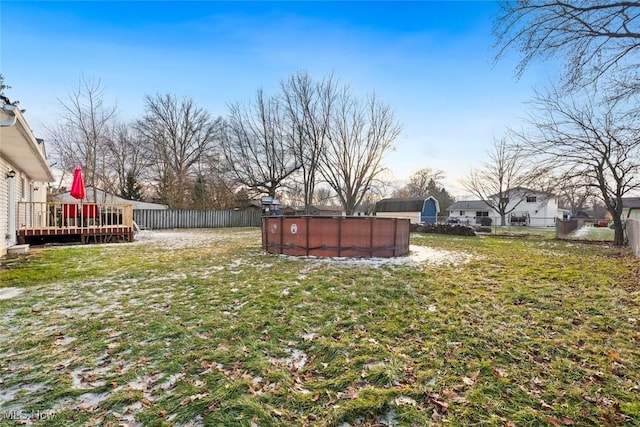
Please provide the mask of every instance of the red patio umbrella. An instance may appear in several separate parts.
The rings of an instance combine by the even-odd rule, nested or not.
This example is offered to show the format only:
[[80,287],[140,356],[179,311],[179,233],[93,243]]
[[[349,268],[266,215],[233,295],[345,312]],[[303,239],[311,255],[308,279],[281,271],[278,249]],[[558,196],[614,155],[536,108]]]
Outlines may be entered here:
[[75,166],[72,184],[70,192],[70,195],[75,198],[81,200],[85,198],[86,194],[84,182],[82,174],[82,168],[79,166]]

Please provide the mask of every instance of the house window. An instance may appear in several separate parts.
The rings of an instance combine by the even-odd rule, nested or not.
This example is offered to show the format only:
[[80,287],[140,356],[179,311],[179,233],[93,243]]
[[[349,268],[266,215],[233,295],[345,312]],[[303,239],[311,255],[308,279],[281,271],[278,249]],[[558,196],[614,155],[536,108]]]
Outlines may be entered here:
[[504,205],[508,205],[509,201],[509,198],[508,197],[504,197],[500,199],[500,203]]
[[460,212],[459,210],[459,215],[462,216],[466,215],[465,214],[465,211],[461,210]]
[[476,213],[476,217],[488,217],[489,215],[488,216],[488,211],[477,211]]
[[533,203],[537,202],[537,197],[535,196],[527,196],[526,198],[526,202],[529,203]]

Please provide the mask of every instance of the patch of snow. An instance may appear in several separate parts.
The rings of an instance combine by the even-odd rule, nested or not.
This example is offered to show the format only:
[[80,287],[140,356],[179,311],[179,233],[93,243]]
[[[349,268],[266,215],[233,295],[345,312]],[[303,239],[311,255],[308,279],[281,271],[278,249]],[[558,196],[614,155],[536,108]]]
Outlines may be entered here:
[[143,404],[139,401],[125,407],[122,414],[111,412],[121,423],[118,425],[129,427],[140,427],[144,424],[139,423],[135,421],[135,415],[143,409]]
[[77,337],[70,337],[60,336],[55,340],[53,344],[57,346],[66,346],[72,343],[77,340]]
[[137,234],[135,240],[132,244],[140,244],[147,245],[151,243],[156,247],[160,247],[170,249],[182,249],[198,247],[206,247],[221,241],[237,240],[246,239],[245,233],[235,233],[231,234],[225,233],[214,233],[201,230],[185,231],[186,230],[164,231],[143,230]]
[[571,234],[572,237],[579,238],[584,237],[588,234],[589,234],[590,229],[584,226],[576,230],[572,233]]
[[203,419],[201,415],[197,415],[194,419],[185,424],[176,424],[176,427],[202,427],[204,426],[203,421]]
[[139,378],[137,378],[134,380],[129,382],[127,385],[130,389],[135,390],[143,391],[147,389],[148,385],[148,382],[143,379]]
[[359,266],[377,268],[386,265],[420,265],[424,264],[433,265],[457,265],[467,263],[473,258],[469,253],[445,250],[416,245],[410,245],[408,256],[383,258],[378,257],[366,258],[330,257],[324,258],[312,256],[297,257],[289,255],[278,255],[288,259],[302,259],[312,261],[315,265],[324,264],[331,264],[349,266]]
[[82,368],[77,368],[71,372],[71,384],[73,389],[89,388],[90,387],[83,386],[83,376],[80,374],[85,370]]
[[312,341],[319,336],[319,334],[314,332],[310,332],[312,333],[306,333],[301,335],[301,338],[305,341]]
[[79,396],[78,395],[76,408],[83,410],[94,410],[105,400],[110,396],[110,393],[106,393],[86,393]]
[[152,390],[155,390],[154,391],[158,389],[165,391],[175,386],[179,380],[180,380],[186,375],[183,373],[177,373],[179,374],[174,374],[169,377],[165,382],[153,387]]
[[24,289],[20,288],[9,287],[7,288],[0,288],[0,300],[5,300],[13,298],[21,295],[24,291]]
[[[388,412],[382,416],[378,417],[377,422],[382,425],[389,427],[393,427],[399,424],[398,423],[398,422],[394,411],[390,411]],[[397,399],[396,400],[396,404],[398,404],[397,400],[403,398],[403,396],[401,396]],[[412,398],[413,402],[417,404]],[[411,398],[406,398],[409,399]]]
[[[411,244],[408,256],[384,258],[355,258],[337,257],[327,258],[308,256],[310,257],[297,257],[286,255],[279,256],[294,259],[305,259],[320,263],[332,263],[342,265],[351,265],[366,266],[375,268],[384,265],[415,265],[419,264],[436,265],[448,264],[453,265],[468,263],[473,257],[468,253],[444,250]],[[210,246],[223,241],[247,239],[247,233],[214,233],[203,231],[187,231],[183,230],[167,231],[158,231],[144,230],[137,234],[136,240],[137,244],[150,244],[157,247],[172,249],[179,249],[193,247],[203,247]],[[241,267],[245,264],[244,260],[237,259],[226,266],[226,269],[240,273]],[[221,270],[222,266],[210,267],[206,274]],[[299,279],[303,281],[306,276],[305,271],[301,271]],[[272,267],[272,263],[261,266],[265,268]]]
[[3,407],[3,409],[7,409],[6,404],[12,401],[19,392],[24,393],[26,392],[31,393],[35,393],[40,392],[46,388],[44,384],[37,383],[35,384],[23,384],[8,388],[0,389],[0,407]]
[[17,313],[18,311],[17,309],[13,309],[5,312],[0,320],[0,323],[4,324],[3,328],[1,329],[5,329],[7,324],[12,320]]
[[2,390],[0,390],[0,405],[3,405],[13,400],[15,396],[18,392],[20,390],[19,386],[14,388],[10,388]]
[[302,350],[296,349],[288,349],[288,352],[290,352],[290,356],[286,358],[278,359],[273,358],[269,360],[271,364],[284,365],[299,370],[303,368],[306,364],[308,360],[308,356]]

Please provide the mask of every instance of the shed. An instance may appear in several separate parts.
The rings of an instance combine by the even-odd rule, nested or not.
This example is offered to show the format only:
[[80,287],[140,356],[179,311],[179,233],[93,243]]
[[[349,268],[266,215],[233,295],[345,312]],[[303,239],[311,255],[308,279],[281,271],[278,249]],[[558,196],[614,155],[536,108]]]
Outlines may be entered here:
[[396,198],[389,198],[381,200],[376,203],[375,212],[375,216],[402,218],[410,219],[412,223],[416,223],[429,224],[437,222],[437,218],[440,208],[437,199],[431,196],[422,196],[420,197]]

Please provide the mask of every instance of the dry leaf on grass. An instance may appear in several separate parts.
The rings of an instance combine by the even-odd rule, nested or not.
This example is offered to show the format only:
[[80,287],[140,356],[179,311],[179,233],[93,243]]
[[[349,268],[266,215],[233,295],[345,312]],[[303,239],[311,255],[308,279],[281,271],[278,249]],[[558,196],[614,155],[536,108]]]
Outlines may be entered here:
[[471,386],[475,384],[477,379],[479,375],[479,371],[475,371],[470,373],[469,374],[469,375],[462,378],[463,383],[469,386]]
[[397,406],[409,405],[414,406],[418,405],[417,404],[417,403],[414,399],[407,396],[400,396],[396,398],[395,399],[394,401]]
[[189,396],[189,397],[183,399],[180,403],[181,406],[184,406],[193,402],[193,401],[200,400],[208,396],[210,392],[204,392],[206,393],[201,393]]
[[493,371],[494,376],[495,376],[498,378],[503,378],[507,376],[507,375],[506,371],[502,368],[498,367],[495,367]]

